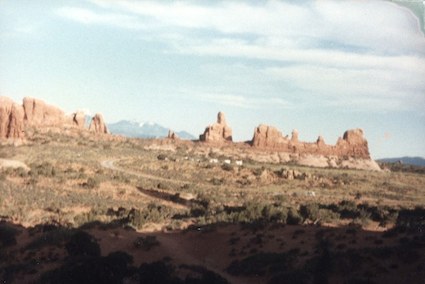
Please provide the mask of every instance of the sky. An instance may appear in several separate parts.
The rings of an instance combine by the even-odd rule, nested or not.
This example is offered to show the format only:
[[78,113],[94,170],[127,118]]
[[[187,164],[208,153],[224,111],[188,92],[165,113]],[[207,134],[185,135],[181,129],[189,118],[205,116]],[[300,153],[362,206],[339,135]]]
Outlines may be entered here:
[[346,129],[363,128],[372,157],[425,156],[425,37],[419,19],[408,9],[388,1],[307,1],[169,1],[83,0],[72,1],[50,0],[0,0],[0,96],[7,96],[19,102],[26,96],[39,98],[66,111],[84,110],[89,114],[100,111],[109,124],[120,120],[153,121],[176,131],[185,130],[197,136],[210,124],[214,122],[219,111],[224,111],[235,141],[251,140],[256,125],[263,124],[275,126],[286,135],[297,129],[301,140],[314,142],[321,134],[327,144],[334,144]]

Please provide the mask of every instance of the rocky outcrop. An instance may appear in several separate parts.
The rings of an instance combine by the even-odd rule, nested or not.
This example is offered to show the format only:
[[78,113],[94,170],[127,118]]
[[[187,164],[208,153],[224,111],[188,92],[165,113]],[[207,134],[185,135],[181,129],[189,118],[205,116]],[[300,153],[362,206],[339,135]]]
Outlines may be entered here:
[[24,112],[22,106],[15,103],[11,100],[5,97],[0,97],[0,138],[24,138]]
[[339,155],[345,155],[351,157],[370,158],[370,154],[368,148],[368,141],[364,138],[364,134],[362,129],[355,129],[353,130],[349,130],[345,132],[342,139],[339,138],[336,147]]
[[232,129],[227,125],[224,113],[220,112],[219,112],[217,116],[217,122],[207,127],[206,128],[203,134],[200,135],[199,140],[205,142],[209,142],[222,143],[227,141],[230,142],[232,141]]
[[41,126],[57,126],[61,125],[65,123],[66,119],[64,112],[58,108],[47,104],[41,100],[27,97],[23,99],[23,106],[25,114],[25,120],[26,124],[30,125]]
[[294,130],[290,139],[279,131],[274,127],[265,125],[261,125],[254,129],[254,135],[251,144],[253,147],[273,150],[283,152],[301,154],[307,154],[329,156],[336,156],[346,158],[353,158],[370,159],[370,156],[367,142],[363,135],[363,131],[360,129],[349,130],[344,133],[343,138],[339,138],[336,145],[327,145],[323,137],[319,136],[315,143],[300,142],[298,138],[298,131]]
[[102,115],[98,113],[92,118],[89,128],[89,131],[99,134],[108,134],[109,132],[106,125]]
[[283,136],[281,132],[277,130],[277,128],[271,126],[265,125],[260,125],[255,129],[254,134],[252,141],[252,145],[255,147],[268,148],[280,148],[289,144],[289,140]]
[[[63,111],[56,107],[47,104],[41,100],[27,97],[23,99],[23,104],[21,105],[17,104],[7,97],[0,97],[0,139],[17,138],[25,138],[25,130],[27,127],[41,129],[65,129],[70,127],[85,128],[85,116],[83,112],[77,112],[67,116]],[[93,119],[90,126],[90,130],[97,133],[108,133],[103,117],[98,113]]]

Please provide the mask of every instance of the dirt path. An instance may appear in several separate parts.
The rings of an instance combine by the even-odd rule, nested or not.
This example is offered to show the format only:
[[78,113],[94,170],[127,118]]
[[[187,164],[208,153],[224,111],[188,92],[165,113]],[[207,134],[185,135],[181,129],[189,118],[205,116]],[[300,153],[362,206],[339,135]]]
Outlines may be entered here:
[[167,182],[178,185],[183,185],[192,182],[183,180],[175,179],[170,179],[144,173],[137,172],[126,169],[121,168],[116,166],[115,162],[119,161],[118,159],[115,159],[111,160],[107,160],[101,161],[101,166],[108,169],[121,172],[139,177],[143,178],[148,179]]
[[[114,163],[118,160],[103,160],[105,161],[101,161],[101,166],[107,169],[124,173],[125,174],[133,175],[135,176],[149,179],[160,180],[175,183],[177,182],[163,178],[136,172],[120,168],[114,165]],[[180,202],[174,202],[168,198],[161,198],[161,192],[158,192],[157,196],[153,196],[152,194],[147,194],[142,190],[138,188],[137,189],[138,193],[146,197],[151,199],[160,201],[160,203],[173,208],[181,210],[182,209],[189,209],[191,208],[187,205],[183,204]]]

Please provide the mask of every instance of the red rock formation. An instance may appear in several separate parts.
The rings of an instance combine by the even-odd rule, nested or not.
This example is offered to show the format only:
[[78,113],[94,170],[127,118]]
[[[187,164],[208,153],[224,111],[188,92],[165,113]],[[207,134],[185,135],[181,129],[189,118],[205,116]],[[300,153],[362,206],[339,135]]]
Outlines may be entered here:
[[102,115],[98,113],[92,118],[89,128],[89,132],[90,131],[101,134],[108,134],[109,132],[105,123]]
[[232,129],[228,126],[226,122],[224,113],[220,112],[219,112],[217,116],[217,122],[207,127],[206,128],[203,134],[200,135],[199,140],[205,142],[217,142],[221,143],[227,141],[232,141]]
[[344,133],[343,138],[338,140],[336,147],[338,150],[340,155],[348,156],[349,157],[370,158],[370,154],[368,148],[368,141],[364,138],[364,134],[362,129],[354,129],[352,130],[348,130]]
[[23,108],[8,98],[4,97],[0,97],[0,138],[24,138],[24,113]]
[[61,125],[65,123],[65,115],[63,111],[56,107],[47,104],[41,100],[27,97],[23,99],[23,106],[25,114],[25,122],[29,125],[41,126],[42,125],[44,126]]
[[326,146],[324,139],[322,136],[319,136],[316,142],[317,146],[320,148],[325,148]]
[[292,132],[291,143],[295,145],[296,143],[297,145],[299,141],[298,136],[298,130],[294,129]]
[[[52,127],[65,129],[70,126],[76,126],[79,128],[84,128],[85,122],[85,117],[83,112],[76,112],[70,116],[66,116],[63,111],[56,107],[47,104],[40,100],[32,98],[24,98],[22,106],[15,103],[10,99],[5,97],[0,97],[0,138],[22,138],[26,135],[24,131],[26,126],[30,126],[36,128]],[[93,119],[90,130],[99,133],[108,133],[107,129],[102,116],[98,113]]]
[[254,147],[277,148],[288,148],[289,142],[289,140],[284,137],[283,136],[281,132],[276,128],[271,126],[265,125],[260,125],[255,129],[254,134],[254,136],[252,140],[252,144]]
[[295,129],[292,133],[292,136],[290,140],[274,127],[265,125],[260,125],[255,129],[253,138],[251,143],[253,147],[269,149],[280,152],[304,154],[310,154],[327,156],[350,157],[355,158],[370,159],[367,141],[363,136],[363,131],[360,129],[349,130],[344,133],[343,138],[339,138],[336,145],[327,145],[322,136],[319,136],[316,143],[309,143],[298,141],[298,133]]

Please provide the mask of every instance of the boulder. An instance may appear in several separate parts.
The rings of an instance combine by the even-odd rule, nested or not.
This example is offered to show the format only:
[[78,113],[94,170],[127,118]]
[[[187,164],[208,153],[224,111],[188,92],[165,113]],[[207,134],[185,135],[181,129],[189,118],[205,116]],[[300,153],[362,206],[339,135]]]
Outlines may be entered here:
[[100,113],[97,113],[92,119],[89,127],[89,131],[100,134],[108,134],[109,132],[105,123],[103,117]]
[[231,142],[232,140],[232,129],[227,125],[224,113],[220,112],[219,112],[217,116],[217,122],[207,127],[206,128],[203,134],[200,135],[199,140],[205,142],[218,142],[220,143],[228,141]]

